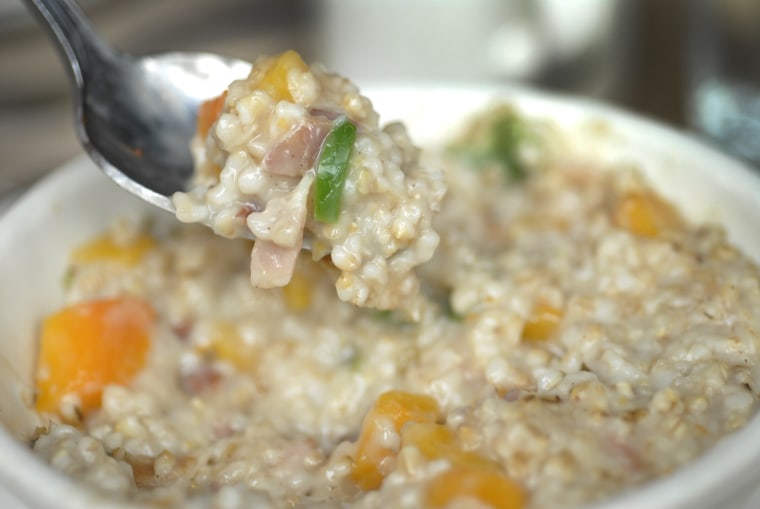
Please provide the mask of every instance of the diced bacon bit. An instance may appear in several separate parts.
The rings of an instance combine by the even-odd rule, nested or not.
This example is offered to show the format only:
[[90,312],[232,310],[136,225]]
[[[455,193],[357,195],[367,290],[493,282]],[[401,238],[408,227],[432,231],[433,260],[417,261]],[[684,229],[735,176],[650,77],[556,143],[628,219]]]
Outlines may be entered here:
[[205,138],[211,127],[221,114],[227,94],[225,90],[223,93],[216,97],[202,102],[198,110],[196,125],[196,131],[200,137]]
[[633,444],[627,442],[622,438],[610,437],[607,442],[612,454],[620,460],[630,472],[642,472],[646,471],[648,467],[645,459],[638,448]]
[[215,368],[211,362],[204,360],[191,366],[187,366],[180,370],[178,377],[179,386],[182,392],[190,396],[196,396],[212,388],[218,384],[222,377],[221,373]]
[[290,282],[301,247],[300,243],[294,247],[283,247],[269,241],[258,239],[254,244],[251,254],[251,262],[250,269],[252,286],[259,288],[272,288],[285,286]]
[[192,319],[186,318],[172,325],[171,327],[177,338],[183,341],[187,340],[194,327],[194,323]]
[[339,111],[320,108],[311,108],[308,110],[310,115],[317,117],[322,117],[331,121],[335,120],[345,114]]
[[293,129],[270,149],[263,160],[263,170],[272,174],[289,177],[300,177],[308,170],[312,168],[323,143],[331,128],[331,123],[321,119],[316,118],[310,121],[301,123]]
[[308,194],[315,177],[314,172],[308,172],[297,186],[288,195],[270,200],[265,210],[249,214],[246,221],[249,228],[256,238],[251,254],[251,282],[254,287],[263,288],[272,288],[285,286],[290,282],[303,241],[303,231],[306,219]]
[[212,428],[212,432],[215,438],[220,439],[231,437],[235,434],[235,429],[230,423],[226,421],[222,421],[214,424]]

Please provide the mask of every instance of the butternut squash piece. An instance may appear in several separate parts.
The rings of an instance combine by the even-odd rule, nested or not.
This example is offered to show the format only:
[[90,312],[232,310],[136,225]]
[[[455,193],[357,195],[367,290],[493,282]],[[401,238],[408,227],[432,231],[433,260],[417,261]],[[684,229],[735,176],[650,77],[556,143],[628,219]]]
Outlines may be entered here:
[[197,115],[196,124],[196,131],[200,137],[205,138],[207,135],[211,127],[221,114],[227,94],[226,90],[223,93],[216,97],[205,101],[200,104]]
[[387,435],[386,431],[389,427],[396,433],[400,433],[403,426],[410,422],[422,422],[433,423],[438,419],[439,409],[437,402],[430,396],[414,394],[394,390],[381,394],[364,419],[358,440],[352,470],[350,477],[357,486],[364,490],[373,490],[379,487],[388,471],[387,462],[393,460],[399,449],[383,443],[383,438]]
[[551,337],[558,328],[563,316],[562,310],[545,303],[540,302],[532,311],[524,325],[522,333],[522,339],[526,341],[542,341]]
[[277,56],[272,65],[263,75],[256,85],[261,90],[267,92],[274,101],[283,101],[294,102],[287,80],[291,71],[308,72],[308,67],[299,54],[291,49]]
[[310,307],[312,299],[313,286],[313,282],[305,272],[297,269],[293,274],[290,281],[282,290],[286,305],[291,310],[297,312],[304,311]]
[[126,266],[132,266],[139,262],[147,252],[155,246],[155,240],[150,235],[144,234],[138,235],[128,243],[123,245],[117,244],[110,235],[105,234],[94,238],[87,242],[79,246],[72,251],[71,258],[72,262],[77,263],[89,263],[99,261],[111,261]]
[[434,508],[444,508],[459,498],[472,498],[493,509],[522,509],[525,504],[526,495],[522,487],[502,473],[488,469],[461,467],[455,467],[443,472],[432,479],[427,486],[425,494],[426,506]]
[[674,208],[668,203],[651,192],[637,191],[631,191],[626,193],[617,200],[613,214],[613,221],[616,226],[639,236],[652,238],[658,236],[664,231],[677,227],[680,223],[680,219]]
[[402,429],[402,446],[415,446],[423,456],[430,460],[446,459],[454,466],[499,470],[499,464],[473,451],[464,450],[456,433],[445,425],[433,423],[422,422],[420,423],[409,423]]
[[209,334],[209,342],[206,349],[216,358],[229,363],[242,371],[249,371],[253,369],[258,361],[259,355],[253,345],[245,342],[234,325],[230,322],[222,320],[218,320],[212,324]]
[[36,372],[36,409],[41,412],[58,413],[65,398],[75,396],[80,411],[84,415],[100,407],[102,390],[108,384],[127,384],[144,366],[149,348],[151,331],[155,318],[154,312],[146,302],[134,297],[119,297],[108,299],[74,304],[48,316],[42,323],[40,349]]

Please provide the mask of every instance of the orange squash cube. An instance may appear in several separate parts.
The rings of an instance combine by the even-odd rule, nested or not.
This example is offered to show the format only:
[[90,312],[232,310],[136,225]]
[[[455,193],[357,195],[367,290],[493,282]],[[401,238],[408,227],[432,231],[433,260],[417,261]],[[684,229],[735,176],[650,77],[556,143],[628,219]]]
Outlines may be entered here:
[[425,422],[407,424],[402,431],[402,446],[415,446],[423,456],[430,460],[446,459],[454,466],[499,469],[499,464],[475,452],[464,450],[456,433],[445,425]]
[[217,359],[227,362],[241,371],[249,371],[254,369],[260,355],[253,346],[245,342],[234,325],[230,322],[222,320],[218,320],[212,324],[209,333],[208,344],[204,350],[209,352]]
[[312,298],[313,286],[313,282],[303,270],[296,270],[293,274],[289,283],[282,288],[283,295],[285,303],[290,310],[298,312],[304,311],[310,307]]
[[270,68],[266,70],[261,79],[258,81],[257,86],[260,90],[267,92],[274,101],[286,101],[293,102],[293,98],[289,87],[288,78],[291,71],[306,72],[310,69],[298,53],[292,50],[289,50],[277,56]]
[[545,303],[540,302],[532,311],[524,325],[522,333],[522,339],[528,341],[540,341],[545,340],[552,336],[559,326],[563,316],[562,310]]
[[364,490],[378,489],[388,471],[384,470],[385,463],[390,459],[394,458],[398,451],[382,443],[386,428],[391,427],[396,433],[400,433],[404,424],[412,422],[422,422],[433,423],[438,419],[439,409],[437,402],[430,396],[414,394],[394,390],[381,394],[364,419],[359,437],[357,441],[352,471],[350,477],[357,486]]
[[613,215],[613,221],[616,226],[643,237],[656,237],[664,231],[678,226],[680,222],[678,215],[672,206],[651,192],[637,191],[630,191],[621,196],[616,203]]
[[102,389],[108,384],[126,384],[144,367],[150,345],[150,336],[155,317],[152,308],[145,302],[135,297],[119,297],[71,305],[45,318],[42,325],[40,348],[35,378],[37,395],[36,407],[39,412],[58,413],[65,397],[77,397],[79,411],[84,415],[100,407]]
[[524,490],[520,485],[500,472],[488,469],[461,467],[455,467],[443,472],[432,479],[426,488],[425,497],[426,506],[434,508],[442,508],[447,506],[455,500],[461,498],[472,498],[493,509],[521,509],[525,506],[526,496]]
[[147,252],[155,246],[155,242],[154,238],[146,234],[139,235],[126,244],[122,245],[116,243],[110,235],[105,234],[94,238],[87,242],[79,246],[72,251],[71,258],[72,262],[77,263],[89,263],[99,261],[111,261],[126,266],[132,266],[139,262]]
[[200,137],[205,138],[211,127],[221,114],[227,95],[226,91],[216,97],[209,99],[201,103],[198,110],[196,122],[196,131]]

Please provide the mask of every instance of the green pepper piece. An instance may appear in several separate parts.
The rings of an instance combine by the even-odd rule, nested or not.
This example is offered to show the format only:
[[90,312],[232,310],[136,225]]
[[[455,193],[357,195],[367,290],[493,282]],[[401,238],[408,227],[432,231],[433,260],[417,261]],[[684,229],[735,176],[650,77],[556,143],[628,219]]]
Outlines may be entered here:
[[510,116],[503,116],[496,118],[492,127],[490,145],[490,153],[492,158],[501,165],[509,177],[515,180],[520,180],[526,177],[527,172],[523,164],[518,155],[519,151],[519,147],[524,137],[524,128],[520,119],[515,115]]
[[337,120],[325,139],[318,161],[316,174],[314,216],[317,221],[328,223],[333,223],[337,222],[340,212],[341,199],[347,173],[348,164],[356,137],[356,126],[344,117]]
[[501,106],[488,111],[475,120],[461,139],[457,141],[450,147],[454,154],[465,157],[474,165],[480,167],[492,164],[498,165],[504,172],[507,181],[514,182],[522,180],[528,176],[529,170],[520,153],[523,146],[528,145],[536,146],[539,141],[535,131],[535,127],[522,118],[508,106]]

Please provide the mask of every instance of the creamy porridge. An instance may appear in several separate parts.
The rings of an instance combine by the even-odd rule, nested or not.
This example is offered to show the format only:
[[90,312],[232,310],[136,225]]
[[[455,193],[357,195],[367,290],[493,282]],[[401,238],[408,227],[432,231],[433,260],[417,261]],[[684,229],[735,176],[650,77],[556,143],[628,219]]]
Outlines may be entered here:
[[[65,281],[67,305],[43,321],[37,385],[37,409],[50,422],[33,443],[34,452],[58,470],[109,496],[163,507],[454,508],[558,509],[576,507],[671,473],[747,422],[756,410],[760,391],[760,272],[715,226],[691,225],[647,186],[635,169],[605,168],[584,154],[562,150],[562,133],[496,105],[447,150],[425,153],[423,164],[399,165],[436,197],[406,197],[437,211],[422,228],[441,237],[432,258],[418,257],[405,270],[421,283],[413,314],[347,298],[334,288],[347,273],[365,279],[365,269],[347,270],[334,261],[335,250],[347,242],[342,227],[303,222],[312,246],[333,246],[320,253],[298,252],[285,280],[270,289],[251,284],[251,240],[227,240],[202,226],[187,224],[165,232],[150,223],[121,222],[73,252]],[[383,148],[411,147],[405,135],[377,129],[375,118],[356,138],[388,135]],[[208,197],[190,192],[186,199],[223,222],[229,203],[214,209]],[[301,204],[305,173],[276,187]],[[367,213],[350,194],[361,186],[355,182],[345,187],[345,209]],[[222,153],[206,146],[207,164]],[[249,227],[235,211],[233,228]],[[419,252],[414,240],[397,248]],[[225,178],[231,155],[223,155]],[[374,207],[388,206],[377,195]],[[439,179],[427,166],[443,170]]]
[[316,261],[328,255],[341,274],[335,284],[340,298],[356,305],[387,309],[404,307],[414,313],[417,308],[418,281],[412,269],[430,259],[439,241],[430,221],[445,191],[440,173],[418,164],[418,149],[413,146],[402,124],[394,123],[380,129],[377,114],[353,83],[318,66],[308,67],[296,52],[290,51],[278,56],[257,59],[248,78],[233,83],[225,94],[203,106],[199,119],[198,134],[193,144],[197,166],[196,179],[188,193],[177,193],[173,199],[179,219],[185,222],[210,222],[215,232],[225,237],[251,236],[257,239],[251,254],[251,280],[257,288],[282,287],[289,282],[304,241]]

